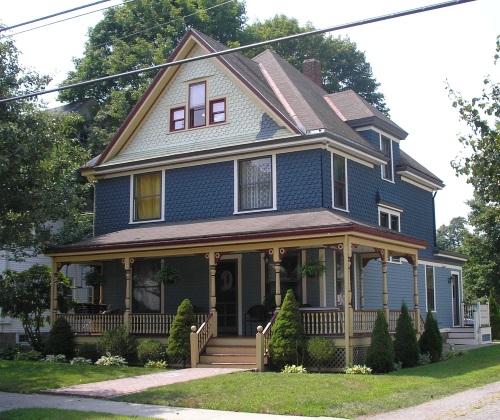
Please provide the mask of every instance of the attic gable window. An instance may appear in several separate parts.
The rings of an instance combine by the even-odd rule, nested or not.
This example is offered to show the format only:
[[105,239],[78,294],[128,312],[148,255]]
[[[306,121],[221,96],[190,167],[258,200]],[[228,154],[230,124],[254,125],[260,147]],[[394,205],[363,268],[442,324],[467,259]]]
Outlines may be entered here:
[[382,135],[381,134],[380,143],[381,150],[388,159],[388,163],[382,166],[382,178],[389,181],[393,181],[394,177],[393,176],[393,158],[392,141],[388,138]]
[[200,82],[189,85],[189,127],[192,128],[204,126],[206,125],[206,82]]
[[210,101],[210,105],[209,110],[210,114],[209,118],[209,122],[211,125],[214,124],[222,123],[226,121],[226,103],[225,99],[219,99]]
[[175,108],[170,110],[170,131],[176,131],[183,130],[185,127],[185,111],[184,107],[180,107],[182,108]]

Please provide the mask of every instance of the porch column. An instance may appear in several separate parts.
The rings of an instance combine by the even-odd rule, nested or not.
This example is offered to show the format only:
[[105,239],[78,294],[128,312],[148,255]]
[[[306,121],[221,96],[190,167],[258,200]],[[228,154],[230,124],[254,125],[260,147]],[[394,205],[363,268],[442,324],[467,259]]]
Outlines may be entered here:
[[270,249],[268,253],[272,255],[275,269],[275,275],[276,289],[275,294],[276,312],[279,312],[282,303],[281,288],[280,276],[281,268],[281,260],[285,252],[284,248],[279,248],[275,247],[277,248]]
[[420,318],[419,305],[418,282],[418,259],[417,255],[410,255],[407,261],[411,261],[413,269],[413,283],[414,293],[413,295],[414,299],[415,321],[415,326],[418,334],[420,330]]
[[387,253],[388,255],[387,249],[380,250],[382,265],[382,296],[383,310],[385,314],[386,320],[389,324],[389,316],[388,297],[387,274]]
[[353,321],[352,294],[350,276],[350,268],[352,253],[350,240],[349,236],[346,236],[343,244],[341,244],[343,249],[344,288],[346,296],[344,307],[345,314],[344,318],[345,326],[345,340],[346,362],[346,366],[352,365],[353,357],[353,353],[351,345],[351,338],[353,335]]
[[131,306],[132,284],[132,266],[134,262],[134,258],[126,258],[122,260],[123,265],[124,263],[126,282],[125,306],[124,319],[124,325],[128,334],[130,331],[130,320]]
[[360,302],[361,310],[364,310],[364,263],[362,258],[361,257],[360,272]]
[[57,295],[58,268],[57,264],[54,257],[51,257],[51,277],[50,300],[50,325],[54,325],[56,318],[58,306]]
[[220,253],[213,252],[209,252],[206,256],[209,263],[210,273],[210,312],[212,313],[213,323],[213,336],[217,338],[218,332],[218,319],[216,307],[217,302],[216,295],[216,270],[218,261],[221,257]]

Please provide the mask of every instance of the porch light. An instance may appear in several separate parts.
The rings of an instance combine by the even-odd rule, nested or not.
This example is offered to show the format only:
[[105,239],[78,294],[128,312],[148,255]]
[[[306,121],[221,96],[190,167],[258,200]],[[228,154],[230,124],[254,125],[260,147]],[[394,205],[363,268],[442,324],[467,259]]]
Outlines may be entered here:
[[453,281],[453,275],[450,275],[448,279],[448,283],[451,284]]

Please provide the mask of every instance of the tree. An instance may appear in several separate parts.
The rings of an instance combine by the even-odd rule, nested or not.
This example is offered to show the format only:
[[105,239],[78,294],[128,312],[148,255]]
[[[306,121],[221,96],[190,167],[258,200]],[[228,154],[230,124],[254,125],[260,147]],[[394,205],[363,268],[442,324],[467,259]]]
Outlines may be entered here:
[[494,298],[492,293],[490,293],[489,299],[490,323],[492,331],[492,340],[500,340],[500,306]]
[[193,307],[188,299],[185,299],[180,305],[173,320],[168,341],[168,346],[166,352],[169,357],[176,358],[182,358],[183,362],[183,367],[185,367],[190,356],[190,341],[191,327],[196,324]]
[[436,238],[437,246],[443,250],[447,250],[460,252],[463,246],[466,237],[468,233],[467,227],[467,219],[463,217],[456,217],[451,219],[449,225],[441,225],[437,230],[436,234]]
[[299,307],[294,295],[293,290],[289,289],[286,294],[272,330],[271,339],[269,343],[269,353],[274,366],[280,369],[285,365],[291,363],[298,365],[299,355],[302,355],[306,347],[306,343],[305,334],[300,314]]
[[[19,259],[29,254],[35,255],[46,246],[81,237],[82,232],[91,233],[91,223],[85,223],[84,211],[87,203],[85,194],[89,187],[78,179],[77,170],[88,159],[88,155],[78,142],[76,131],[82,119],[76,114],[58,116],[44,110],[41,104],[27,100],[19,100],[0,104],[0,198],[0,247],[12,252],[13,257]],[[43,89],[50,79],[27,70],[20,66],[18,62],[19,53],[10,38],[1,38],[0,43],[0,97],[5,98]],[[63,221],[63,231],[58,235],[53,226],[56,221]]]
[[425,354],[429,353],[432,363],[440,362],[442,354],[443,340],[439,329],[437,320],[433,316],[431,311],[429,310],[427,314],[426,320],[424,326],[424,331],[421,336],[419,340],[419,346],[421,354]]
[[392,339],[389,333],[389,327],[385,317],[385,314],[383,310],[379,310],[372,333],[371,342],[367,352],[366,361],[367,366],[373,369],[374,372],[381,373],[387,373],[394,370],[394,359],[395,359]]
[[[357,49],[357,45],[348,38],[318,35],[264,46],[250,51],[244,54],[252,57],[268,48],[274,51],[301,71],[304,59],[316,58],[322,63],[323,88],[330,93],[351,89],[355,91],[381,111],[388,114],[389,110],[386,105],[384,95],[377,91],[380,85],[373,76],[371,65],[366,62],[365,54]],[[283,15],[277,15],[273,18],[266,20],[262,23],[258,21],[246,27],[242,35],[240,43],[244,45],[294,34],[307,32],[316,29],[310,22],[301,27],[296,19],[287,17]]]
[[403,367],[406,368],[416,366],[418,363],[420,352],[414,324],[407,307],[406,303],[403,301],[400,315],[397,321],[394,339],[394,346],[395,362],[401,362]]
[[[45,325],[48,319],[45,312],[50,309],[51,274],[49,266],[33,265],[32,267],[22,272],[7,270],[0,276],[0,305],[3,314],[20,320],[29,343],[34,350],[41,351],[42,345],[40,329]],[[57,285],[57,292],[58,308],[62,313],[66,313],[74,303],[70,296],[71,288],[69,279],[59,271]]]

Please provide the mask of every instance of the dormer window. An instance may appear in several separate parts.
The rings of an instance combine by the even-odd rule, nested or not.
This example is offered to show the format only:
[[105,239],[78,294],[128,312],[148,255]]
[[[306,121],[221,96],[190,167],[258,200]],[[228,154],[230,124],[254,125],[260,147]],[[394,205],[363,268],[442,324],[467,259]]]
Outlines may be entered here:
[[403,209],[396,206],[380,202],[379,203],[378,211],[379,219],[379,226],[398,232],[400,232],[401,228],[400,223],[400,215]]
[[381,149],[384,154],[388,159],[388,163],[382,166],[382,178],[389,181],[393,181],[393,158],[392,141],[388,138],[382,135],[381,136],[380,145]]
[[206,125],[206,82],[200,82],[189,85],[189,127],[192,128],[204,126]]

